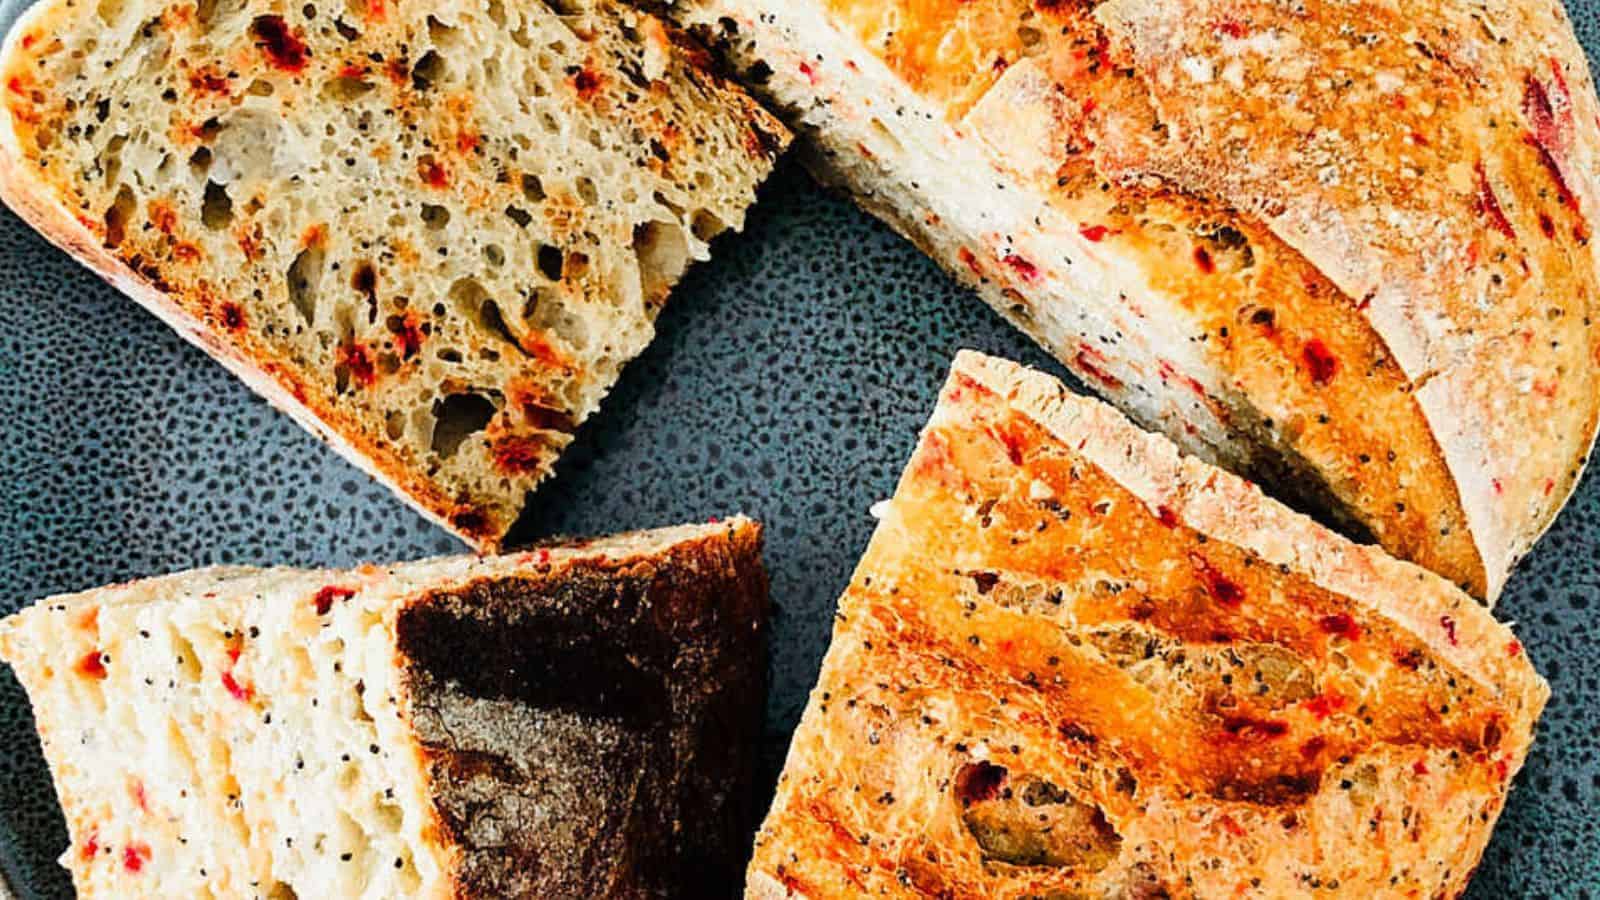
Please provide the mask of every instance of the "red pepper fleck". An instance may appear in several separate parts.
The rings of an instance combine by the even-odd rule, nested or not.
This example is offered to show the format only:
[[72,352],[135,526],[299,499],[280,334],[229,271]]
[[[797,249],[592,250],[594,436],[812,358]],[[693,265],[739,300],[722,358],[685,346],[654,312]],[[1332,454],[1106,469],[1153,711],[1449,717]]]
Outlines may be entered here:
[[801,73],[813,87],[817,86],[819,79],[813,67],[806,60],[799,63],[798,69]]
[[1124,386],[1122,381],[1104,369],[1105,357],[1088,345],[1082,345],[1075,355],[1074,361],[1077,368],[1085,374],[1106,388],[1114,391],[1119,390]]
[[1262,719],[1246,716],[1229,716],[1224,719],[1223,724],[1224,729],[1228,734],[1242,739],[1253,740],[1273,739],[1285,735],[1289,729],[1288,723],[1280,720]]
[[171,235],[175,229],[177,224],[176,211],[168,204],[157,201],[151,203],[149,209],[150,221],[164,234]]
[[1339,369],[1339,361],[1323,341],[1314,338],[1305,343],[1302,349],[1302,358],[1314,383],[1318,385],[1326,385],[1336,376]]
[[1098,105],[1095,98],[1091,97],[1084,100],[1081,107],[1081,114],[1085,117],[1089,116],[1096,110]]
[[1203,247],[1194,247],[1193,257],[1196,264],[1204,274],[1209,274],[1214,273],[1215,269],[1215,264],[1209,252]]
[[1032,262],[1025,258],[1008,252],[1001,261],[1019,275],[1025,283],[1032,283],[1038,280],[1040,276],[1037,268]]
[[385,0],[368,0],[367,7],[367,17],[375,21],[382,21],[386,15],[386,7]]
[[1195,379],[1180,373],[1169,360],[1161,359],[1158,363],[1158,374],[1163,382],[1176,381],[1198,397],[1204,398],[1208,395],[1203,385]]
[[232,331],[240,330],[245,326],[246,320],[243,310],[237,303],[225,302],[220,307],[220,319],[224,327]]
[[983,277],[983,272],[976,257],[969,249],[963,247],[958,250],[958,257],[963,264],[975,275],[981,278]]
[[1500,479],[1491,479],[1491,486],[1492,490],[1495,495],[1502,495],[1504,492],[1504,486]]
[[24,49],[29,49],[36,43],[38,35],[34,33],[30,33],[23,36],[21,43]]
[[1345,698],[1337,694],[1328,693],[1319,695],[1307,701],[1302,705],[1319,720],[1325,719],[1333,713],[1343,708],[1346,702]]
[[965,806],[994,799],[1000,792],[1007,779],[1008,773],[1006,768],[984,761],[977,761],[963,766],[957,773],[955,781],[955,793],[958,800]]
[[243,702],[249,702],[253,696],[253,689],[246,685],[242,685],[236,680],[231,671],[223,671],[220,676],[221,682],[229,694],[236,700]]
[[189,82],[191,89],[198,93],[213,93],[225,96],[229,94],[231,85],[229,81],[223,76],[218,74],[208,67],[191,72]]
[[1551,478],[1547,478],[1544,483],[1543,488],[1543,494],[1547,497],[1551,495],[1555,488],[1556,484],[1555,479]]
[[1421,776],[1429,774],[1429,769],[1424,760],[1418,760],[1413,764],[1412,769],[1414,775]]
[[1008,458],[1013,465],[1020,466],[1023,462],[1022,438],[1013,429],[997,426],[986,427],[986,433],[1005,448]]
[[1159,522],[1164,526],[1170,528],[1174,528],[1178,526],[1179,520],[1175,512],[1171,507],[1164,505],[1157,506],[1157,517]]
[[138,842],[130,842],[123,850],[123,866],[129,873],[139,873],[151,855],[151,850],[148,845]]
[[456,144],[458,151],[464,154],[469,153],[476,149],[480,142],[479,136],[470,132],[464,131],[458,133],[456,140]]
[[1358,640],[1362,633],[1361,628],[1351,616],[1345,613],[1338,613],[1322,617],[1319,622],[1321,630],[1331,635],[1339,636],[1351,641]]
[[1498,780],[1503,781],[1508,780],[1510,772],[1507,758],[1501,757],[1494,762],[1494,770]]
[[1517,237],[1514,228],[1505,215],[1502,207],[1487,178],[1486,171],[1481,161],[1475,164],[1476,193],[1473,202],[1474,210],[1488,219],[1492,227],[1508,238],[1513,240]]
[[1394,657],[1396,663],[1406,669],[1414,671],[1419,669],[1424,659],[1424,654],[1418,649],[1413,648],[1406,650],[1397,652]]
[[1541,396],[1552,399],[1556,396],[1558,388],[1556,383],[1552,380],[1535,380],[1532,386],[1535,393]]
[[1309,760],[1314,759],[1320,755],[1326,747],[1327,741],[1323,736],[1319,735],[1311,738],[1304,743],[1300,748],[1300,752],[1303,757]]
[[1411,140],[1417,145],[1422,146],[1429,146],[1429,141],[1423,134],[1417,131],[1411,131],[1410,136]]
[[411,81],[409,69],[404,59],[397,57],[393,57],[385,64],[384,73],[396,87],[406,87]]
[[338,350],[338,362],[347,368],[350,374],[359,384],[370,387],[376,382],[377,374],[373,363],[366,349],[357,343],[341,344]]
[[1546,213],[1541,211],[1538,216],[1539,228],[1546,238],[1553,238],[1556,230],[1553,219]]
[[1455,620],[1449,615],[1442,615],[1439,621],[1441,626],[1445,632],[1449,643],[1453,646],[1457,646],[1458,642],[1456,624]]
[[1214,27],[1217,32],[1231,38],[1240,39],[1244,37],[1247,32],[1245,26],[1237,20],[1225,19],[1218,22]]
[[303,41],[288,27],[281,16],[259,16],[251,25],[251,32],[274,66],[286,71],[297,73],[305,68],[309,51]]
[[188,242],[182,242],[175,245],[172,250],[174,258],[180,262],[193,262],[201,256],[199,248],[195,244]]
[[335,585],[330,585],[322,588],[313,596],[313,604],[317,615],[326,615],[331,609],[334,602],[346,600],[355,594],[354,590],[347,587]]
[[603,83],[602,77],[590,67],[586,66],[573,75],[573,87],[577,92],[580,99],[587,101],[593,98],[599,91]]
[[539,473],[543,468],[547,454],[545,443],[537,437],[517,435],[507,435],[494,442],[492,450],[496,466],[504,473],[515,475],[529,475]]
[[147,813],[149,812],[148,799],[144,783],[139,779],[135,777],[131,781],[129,785],[129,791],[137,806],[141,811]]
[[95,650],[86,654],[77,661],[74,668],[80,675],[98,680],[104,680],[107,676],[107,671],[100,650]]
[[342,67],[338,73],[338,77],[346,79],[363,80],[367,72],[366,67],[360,64],[350,63]]
[[1506,651],[1509,656],[1514,657],[1519,656],[1522,652],[1523,648],[1519,640],[1513,638],[1506,646]]
[[410,358],[418,353],[424,341],[424,336],[414,312],[409,312],[390,328],[395,334],[404,358]]
[[418,174],[423,182],[433,188],[442,189],[448,186],[448,175],[445,168],[429,156],[422,156],[418,162]]
[[80,858],[86,861],[92,860],[97,854],[99,850],[98,835],[96,831],[91,831],[80,849]]
[[1225,607],[1239,607],[1244,599],[1244,592],[1239,585],[1217,570],[1202,556],[1197,553],[1190,553],[1190,560],[1207,591],[1214,600]]
[[1107,226],[1098,224],[1091,226],[1081,226],[1079,230],[1080,235],[1092,242],[1100,242],[1109,232]]
[[1218,818],[1218,823],[1231,835],[1236,838],[1241,838],[1246,835],[1247,831],[1229,815],[1225,814]]
[[7,80],[7,89],[11,92],[17,94],[26,94],[26,88],[20,76],[13,76]]

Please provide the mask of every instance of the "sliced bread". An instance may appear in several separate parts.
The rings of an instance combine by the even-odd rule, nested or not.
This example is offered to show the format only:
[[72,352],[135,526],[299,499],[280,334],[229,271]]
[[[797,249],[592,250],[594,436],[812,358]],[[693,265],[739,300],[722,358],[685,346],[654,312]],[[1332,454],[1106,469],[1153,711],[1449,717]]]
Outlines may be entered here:
[[25,219],[432,517],[481,548],[494,548],[580,423],[594,411],[624,365],[646,346],[669,289],[718,232],[736,226],[788,135],[747,97],[703,70],[697,51],[651,16],[608,0],[510,4],[500,1],[292,4],[245,0],[182,3],[46,1],[34,5],[10,34],[0,61],[5,86],[0,131],[0,194]]
[[63,858],[81,898],[190,897],[693,897],[730,896],[738,883],[751,823],[751,769],[763,704],[766,591],[758,524],[736,519],[545,547],[499,558],[455,558],[350,571],[212,568],[44,600],[0,624],[0,652],[26,687],[72,838]]
[[1069,393],[1054,379],[1001,360],[964,352],[839,606],[833,638],[756,846],[747,888],[750,897],[1133,898],[1342,896],[1455,897],[1468,881],[1526,754],[1548,690],[1512,633],[1469,596],[1430,572],[1345,540],[1135,426],[1108,406]]
[[1261,480],[1285,498],[1493,600],[1515,562],[1547,526],[1574,487],[1600,421],[1600,248],[1590,238],[1600,206],[1600,112],[1588,67],[1559,0],[1342,3],[954,0],[678,0],[677,15],[696,26],[808,137],[809,165],[919,244],[1100,393],[1189,451]]

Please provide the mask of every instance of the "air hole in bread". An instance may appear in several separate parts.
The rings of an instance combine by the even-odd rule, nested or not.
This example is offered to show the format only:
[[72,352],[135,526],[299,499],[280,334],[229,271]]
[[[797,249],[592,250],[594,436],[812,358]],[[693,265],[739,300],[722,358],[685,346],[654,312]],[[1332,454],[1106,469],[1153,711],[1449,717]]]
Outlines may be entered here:
[[325,98],[345,103],[353,102],[366,94],[373,89],[374,85],[368,82],[361,77],[350,75],[340,75],[328,81],[325,86],[323,92]]
[[444,46],[456,40],[458,36],[457,29],[444,23],[432,14],[426,17],[426,24],[429,37],[433,44],[437,46]]
[[537,253],[537,265],[542,274],[551,281],[561,281],[564,262],[564,254],[559,248],[546,244],[542,244]]
[[539,203],[545,200],[547,195],[539,178],[532,174],[522,174],[520,181],[523,194],[531,203]]
[[209,172],[213,158],[209,148],[202,146],[193,151],[189,159],[191,170],[196,176],[203,177]]
[[295,891],[289,884],[282,882],[273,882],[269,888],[267,894],[268,900],[298,900],[298,895]]
[[708,242],[727,227],[716,214],[704,209],[694,211],[691,221],[691,229],[696,238],[703,242]]
[[516,206],[506,206],[505,214],[520,227],[526,228],[532,220],[532,216],[526,211]]
[[105,145],[98,157],[99,168],[107,184],[113,184],[117,182],[121,169],[121,153],[128,139],[125,134],[119,134],[112,137]]
[[275,88],[271,81],[263,79],[254,79],[247,87],[245,93],[252,96],[263,97],[271,96],[275,92]]
[[444,228],[450,220],[450,212],[446,207],[439,205],[423,204],[421,208],[421,218],[427,227],[433,230],[438,230]]
[[411,78],[414,88],[419,91],[424,91],[445,80],[448,76],[447,63],[436,51],[430,50],[417,61],[411,71]]
[[1025,867],[1071,867],[1080,872],[1097,872],[1111,863],[1120,852],[1121,838],[1097,806],[1079,801],[1053,783],[1030,775],[1013,776],[1006,768],[986,762],[965,764],[951,781],[961,807],[961,821],[987,860]]
[[223,230],[231,224],[233,217],[232,202],[225,188],[213,181],[208,180],[204,190],[201,215],[203,225],[213,230]]
[[688,245],[681,227],[675,223],[652,221],[636,226],[633,233],[632,248],[638,259],[641,284],[645,299],[653,299],[664,295],[686,269],[689,261]]
[[114,25],[121,17],[126,7],[124,0],[100,0],[96,7],[96,12],[99,18],[107,25]]
[[112,203],[104,214],[105,234],[106,245],[112,247],[120,245],[126,237],[126,228],[136,209],[136,201],[130,187],[124,183],[119,189]]
[[505,261],[505,257],[503,249],[497,244],[490,244],[483,246],[483,254],[487,262],[492,266],[497,268],[503,266]]
[[593,181],[586,177],[580,177],[576,182],[576,189],[579,196],[586,205],[592,205],[598,203],[598,191]]
[[322,242],[317,241],[306,247],[296,256],[286,273],[286,283],[289,299],[308,325],[315,322],[317,301],[324,269],[325,253]]
[[434,424],[431,440],[431,448],[439,457],[447,459],[452,457],[466,438],[485,429],[496,413],[496,406],[490,399],[477,393],[463,392],[449,395],[434,402],[433,407]]

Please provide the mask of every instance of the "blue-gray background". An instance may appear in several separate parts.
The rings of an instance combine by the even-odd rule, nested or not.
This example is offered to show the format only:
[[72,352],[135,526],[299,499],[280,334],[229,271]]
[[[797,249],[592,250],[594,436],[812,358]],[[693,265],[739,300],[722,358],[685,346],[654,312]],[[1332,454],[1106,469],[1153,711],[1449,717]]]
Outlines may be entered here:
[[[903,241],[786,163],[768,184],[744,234],[718,240],[713,261],[693,269],[660,319],[658,339],[627,371],[600,414],[588,423],[544,490],[532,534],[589,534],[745,512],[765,521],[776,613],[761,792],[768,793],[826,646],[832,607],[871,531],[869,504],[889,495],[955,350],[970,346],[1062,373],[1059,367]],[[7,211],[0,214],[0,614],[46,594],[217,562],[341,565],[458,551],[455,544],[134,305],[42,241]],[[1600,898],[1600,629],[1600,473],[1592,466],[1576,497],[1511,581],[1496,612],[1513,621],[1554,691],[1541,731],[1470,893],[1471,898]],[[24,696],[8,669],[0,668],[0,871],[22,898],[71,896],[69,880],[53,860],[67,842]],[[1600,47],[1600,0],[1574,0],[1572,15],[1592,61]],[[0,3],[0,26],[26,3]]]

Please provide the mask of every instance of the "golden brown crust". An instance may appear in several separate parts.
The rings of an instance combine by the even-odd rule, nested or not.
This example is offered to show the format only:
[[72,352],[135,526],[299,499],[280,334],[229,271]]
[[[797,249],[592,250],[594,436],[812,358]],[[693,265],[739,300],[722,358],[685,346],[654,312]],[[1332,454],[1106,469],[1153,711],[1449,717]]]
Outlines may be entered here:
[[[1072,316],[1058,283],[1116,296],[1117,321],[1158,332],[1178,321],[1178,340],[1149,340],[1162,358],[1149,360],[1118,350],[1119,335],[1101,333],[1085,358],[1077,341],[1030,327],[1075,373],[1117,400],[1154,381],[1179,398],[1190,385],[1205,414],[1164,425],[1205,429],[1212,418],[1283,460],[1296,482],[1321,481],[1331,513],[1350,513],[1385,547],[1489,598],[1571,492],[1600,418],[1596,256],[1588,219],[1600,201],[1600,120],[1589,74],[1559,3],[1544,0],[1410,7],[1395,3],[1290,5],[1222,0],[1178,4],[931,0],[819,1],[820,28],[799,12],[757,43],[777,67],[793,67],[793,51],[810,74],[778,91],[799,116],[840,131],[864,115],[899,121],[807,54],[821,50],[861,72],[877,66],[947,125],[950,141],[980,147],[1008,199],[1021,187],[1078,232],[1031,243],[1047,258],[1020,255],[1029,233],[960,234],[970,247],[942,249],[947,267],[997,286],[1022,321]],[[909,189],[898,157],[884,172],[843,143],[827,145],[877,205],[917,206],[903,192],[938,193],[927,179]],[[1118,270],[1114,285],[1053,270],[1086,259]],[[759,3],[712,4],[741,14]]]
[[1141,432],[1108,407],[1072,396],[1049,377],[971,353],[963,354],[841,605],[832,645],[795,742],[748,875],[749,896],[1172,896],[1282,896],[1338,882],[1341,891],[1447,896],[1464,885],[1527,749],[1547,689],[1510,633],[1467,596],[1430,573],[1333,535],[1231,476],[1179,455],[1167,440]]

